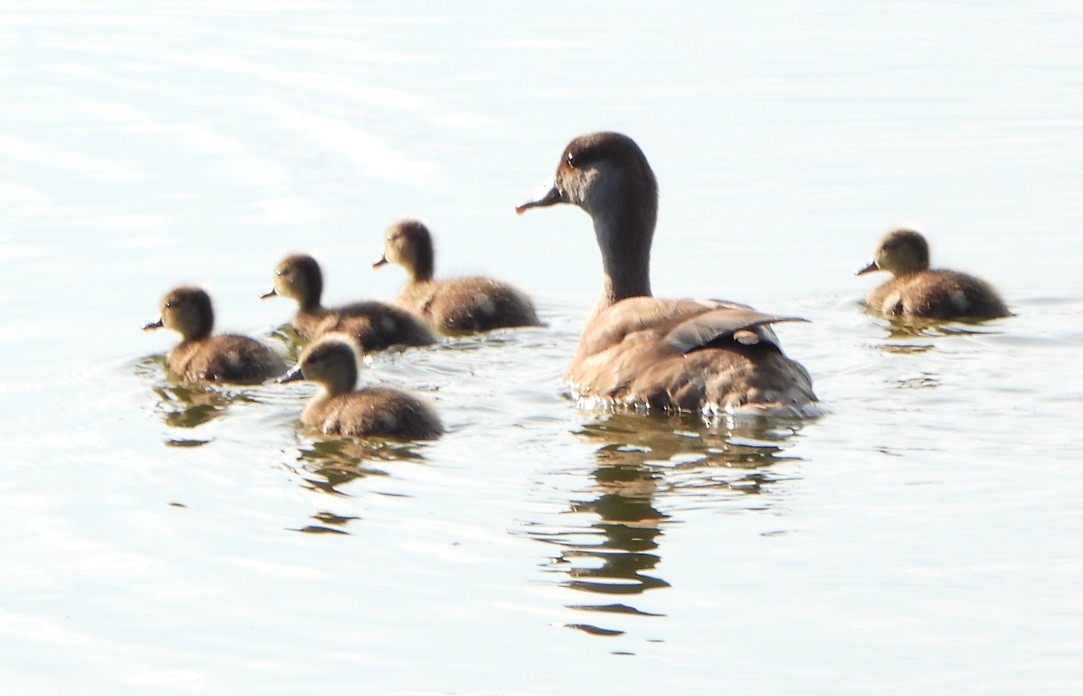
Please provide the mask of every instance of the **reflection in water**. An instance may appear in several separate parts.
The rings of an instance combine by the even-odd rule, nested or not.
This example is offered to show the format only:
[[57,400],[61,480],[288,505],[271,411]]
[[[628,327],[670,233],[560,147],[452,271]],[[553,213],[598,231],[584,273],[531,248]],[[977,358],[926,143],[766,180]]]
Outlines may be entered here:
[[984,335],[998,335],[1004,332],[992,327],[997,320],[989,319],[971,319],[965,318],[950,320],[942,320],[918,317],[898,316],[884,318],[889,337],[893,339],[902,339],[920,337]]
[[[224,414],[229,405],[237,401],[248,401],[244,395],[222,391],[213,387],[197,385],[172,384],[156,386],[153,391],[160,397],[158,409],[164,412],[163,420],[169,427],[191,429],[204,424]],[[173,444],[183,444],[179,441]]]
[[[164,423],[171,428],[193,429],[224,415],[232,403],[251,403],[255,401],[250,395],[249,390],[234,386],[211,384],[195,384],[171,381],[166,371],[164,356],[159,355],[146,358],[136,364],[136,371],[154,383],[152,389],[158,398],[154,408],[156,412],[161,413]],[[177,447],[191,447],[206,444],[207,440],[192,438],[171,438],[166,441],[167,445]]]
[[[303,488],[332,495],[345,497],[351,495],[342,490],[344,486],[357,479],[374,476],[389,476],[388,472],[372,465],[372,461],[423,461],[423,456],[413,450],[410,443],[365,440],[346,438],[316,439],[299,448],[298,465],[289,467],[301,478]],[[349,522],[360,518],[355,516],[341,515],[326,510],[318,512],[311,517],[317,522],[294,530],[301,532],[319,534],[349,534],[344,528]]]
[[[608,599],[619,595],[621,601],[574,604],[568,608],[604,614],[657,616],[630,605],[629,599],[651,589],[670,586],[655,570],[661,559],[659,549],[664,527],[674,511],[718,504],[719,499],[742,499],[759,494],[777,480],[767,468],[788,458],[784,453],[786,442],[801,426],[801,421],[760,418],[737,421],[715,419],[708,423],[698,416],[649,417],[613,414],[585,425],[579,435],[599,444],[591,474],[592,484],[580,499],[572,499],[565,513],[577,516],[558,525],[535,525],[528,532],[533,538],[557,546],[558,552],[548,563],[548,570],[567,576],[561,584],[571,589]],[[577,622],[567,626],[594,635],[618,635],[624,631]],[[742,509],[766,509],[770,502],[762,501]],[[656,503],[663,498],[670,512],[662,512]],[[585,528],[580,521],[584,513],[591,516]]]

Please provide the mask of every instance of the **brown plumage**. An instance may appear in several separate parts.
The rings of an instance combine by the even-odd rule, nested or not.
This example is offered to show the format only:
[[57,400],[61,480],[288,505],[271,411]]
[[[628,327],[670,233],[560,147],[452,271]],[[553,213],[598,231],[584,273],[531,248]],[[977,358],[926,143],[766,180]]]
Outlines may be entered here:
[[301,422],[307,428],[324,434],[405,439],[434,439],[444,432],[443,424],[431,407],[409,394],[385,387],[367,387],[356,391],[358,355],[346,336],[326,334],[309,345],[303,352],[296,367],[279,379],[280,383],[307,379],[321,385],[321,390],[306,406],[301,415]]
[[520,213],[530,208],[565,203],[575,204],[591,215],[603,263],[603,292],[581,335],[579,347],[564,377],[582,402],[629,407],[714,413],[769,413],[783,415],[803,415],[816,412],[816,399],[807,370],[784,355],[770,324],[799,319],[762,314],[744,305],[717,300],[659,299],[651,295],[649,272],[650,249],[657,215],[657,186],[654,174],[638,145],[628,137],[611,131],[578,136],[565,148],[550,187],[541,196],[516,207]]
[[893,278],[870,292],[866,299],[867,309],[871,312],[891,316],[907,316],[946,320],[960,318],[995,318],[1009,316],[1010,312],[993,287],[983,280],[961,272],[930,268],[930,252],[925,238],[918,231],[903,228],[889,231],[878,243],[872,261],[857,271],[858,275],[880,270],[892,273]]
[[205,291],[197,287],[183,286],[174,289],[164,296],[160,304],[160,317],[155,321],[144,325],[144,331],[165,327],[181,333],[182,341],[167,353],[166,361],[168,369],[182,380],[192,382],[209,381],[245,384],[256,384],[280,373],[286,367],[280,356],[267,346],[249,337],[234,334],[212,335],[214,318],[211,300]]
[[302,338],[309,340],[331,331],[347,334],[353,338],[362,352],[383,350],[393,345],[417,346],[430,345],[438,341],[431,331],[415,316],[402,308],[376,301],[364,301],[333,308],[324,308],[321,303],[323,284],[322,271],[313,257],[302,254],[294,254],[283,259],[275,269],[274,287],[260,297],[266,298],[278,295],[294,299],[298,304],[298,309],[291,322]]
[[389,263],[403,265],[410,277],[397,299],[398,304],[422,317],[433,330],[451,334],[487,331],[502,328],[540,325],[533,303],[528,296],[508,284],[489,278],[474,276],[441,280],[434,280],[434,251],[431,235],[425,224],[413,219],[403,219],[392,224],[386,232],[384,255],[372,267],[377,268]]

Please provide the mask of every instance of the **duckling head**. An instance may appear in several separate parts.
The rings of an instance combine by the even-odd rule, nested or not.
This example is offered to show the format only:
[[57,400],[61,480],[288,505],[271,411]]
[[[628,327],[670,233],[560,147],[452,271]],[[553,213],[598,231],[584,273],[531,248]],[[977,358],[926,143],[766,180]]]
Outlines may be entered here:
[[321,386],[331,395],[351,391],[356,385],[358,374],[358,353],[347,337],[335,334],[327,334],[307,347],[302,353],[296,366],[276,381],[283,383],[303,380],[315,382]]
[[856,275],[882,270],[898,276],[929,269],[930,257],[928,244],[923,235],[913,229],[901,228],[890,231],[879,241],[871,261],[866,265],[856,271]]
[[395,222],[386,230],[383,256],[373,264],[373,268],[378,268],[390,263],[399,264],[406,268],[414,280],[430,280],[434,275],[434,252],[431,234],[427,227],[419,220],[411,218],[404,218]]
[[262,300],[275,296],[281,296],[293,299],[304,308],[318,306],[322,295],[322,274],[318,262],[311,256],[304,254],[293,254],[284,258],[276,267],[274,273],[274,284],[272,288],[260,296]]
[[194,340],[208,337],[212,333],[214,318],[212,305],[208,294],[200,288],[192,286],[182,286],[172,290],[163,297],[160,303],[160,315],[157,320],[144,325],[143,330],[154,330],[160,328],[168,328],[180,333],[185,340]]

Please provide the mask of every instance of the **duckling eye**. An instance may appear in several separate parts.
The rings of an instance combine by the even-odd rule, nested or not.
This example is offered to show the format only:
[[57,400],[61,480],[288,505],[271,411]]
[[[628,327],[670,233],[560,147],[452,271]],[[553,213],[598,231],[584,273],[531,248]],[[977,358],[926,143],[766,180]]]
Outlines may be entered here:
[[568,152],[566,156],[566,161],[569,167],[574,168],[577,166],[576,159],[574,153]]
[[172,301],[168,301],[164,303],[164,307],[168,309],[173,307],[175,303]]

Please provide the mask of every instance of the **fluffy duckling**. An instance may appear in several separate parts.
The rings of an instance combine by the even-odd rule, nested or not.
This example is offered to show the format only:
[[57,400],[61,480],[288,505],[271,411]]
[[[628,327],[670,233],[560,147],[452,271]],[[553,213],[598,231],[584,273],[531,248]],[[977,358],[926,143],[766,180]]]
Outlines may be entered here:
[[397,300],[398,304],[422,317],[433,330],[451,334],[487,331],[502,328],[540,325],[533,303],[528,296],[508,284],[486,277],[463,277],[440,281],[434,280],[434,252],[431,233],[423,223],[415,219],[402,219],[392,224],[386,232],[384,254],[372,267],[378,268],[389,263],[399,264],[407,270],[409,278]]
[[302,353],[297,366],[277,380],[282,383],[303,380],[316,382],[323,388],[302,411],[301,421],[306,428],[326,434],[368,437],[383,437],[403,439],[435,439],[444,432],[443,424],[431,407],[413,396],[390,388],[368,387],[355,391],[358,375],[358,355],[350,342],[340,335],[327,334],[309,345]]
[[363,352],[382,350],[393,345],[416,346],[430,345],[438,341],[432,332],[415,316],[402,308],[376,301],[359,302],[335,308],[326,308],[321,305],[323,282],[321,269],[313,257],[301,253],[285,257],[276,267],[273,289],[260,296],[264,299],[278,295],[293,299],[298,303],[298,309],[291,322],[302,338],[310,340],[332,330],[348,334],[357,341]]
[[214,319],[211,301],[207,293],[198,287],[183,286],[174,289],[164,296],[160,304],[160,317],[155,321],[144,325],[143,330],[153,330],[164,327],[181,333],[182,341],[168,352],[166,362],[170,371],[186,382],[215,381],[245,384],[256,384],[281,373],[286,368],[283,360],[271,348],[249,337],[234,334],[212,335]]
[[553,177],[541,195],[516,207],[517,212],[560,203],[575,204],[591,216],[603,264],[602,294],[581,335],[578,350],[564,376],[576,397],[587,404],[708,413],[742,413],[802,416],[818,412],[810,375],[800,364],[785,356],[770,324],[798,319],[764,314],[746,306],[718,300],[666,299],[652,297],[649,270],[650,251],[657,216],[658,192],[655,176],[638,144],[620,133],[600,132],[576,137],[565,147]]
[[881,270],[891,273],[895,277],[868,293],[866,304],[869,311],[885,315],[898,315],[945,320],[959,318],[997,318],[1011,315],[1006,305],[990,284],[976,277],[956,271],[930,268],[930,256],[928,244],[920,233],[912,229],[900,228],[889,232],[879,241],[872,260],[855,273],[859,275]]

